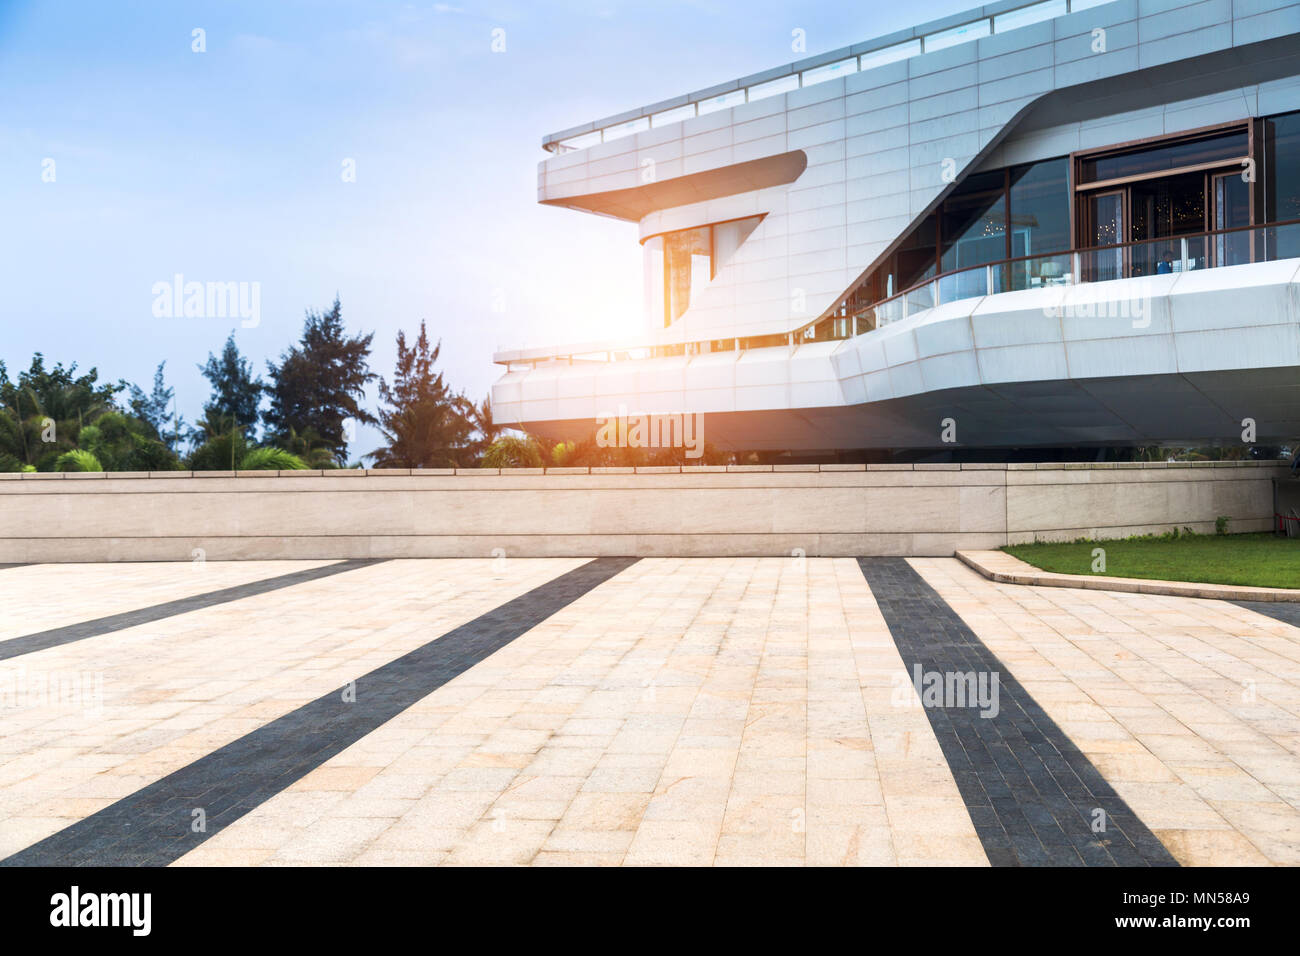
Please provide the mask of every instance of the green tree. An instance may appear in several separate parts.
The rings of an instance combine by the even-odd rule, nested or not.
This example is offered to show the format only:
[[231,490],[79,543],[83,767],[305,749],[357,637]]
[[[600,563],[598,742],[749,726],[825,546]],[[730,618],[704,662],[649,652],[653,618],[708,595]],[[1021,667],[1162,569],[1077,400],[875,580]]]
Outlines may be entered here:
[[96,368],[78,376],[76,363],[66,368],[60,362],[51,369],[46,367],[42,353],[35,353],[29,369],[19,374],[16,382],[10,380],[4,364],[0,362],[0,452],[16,460],[23,466],[34,466],[37,470],[51,471],[61,453],[76,447],[78,434],[83,426],[115,408],[114,398],[126,385],[99,383]]
[[154,437],[161,441],[170,451],[176,452],[184,425],[183,417],[174,412],[174,388],[166,386],[164,379],[165,361],[159,363],[154,375],[152,390],[148,395],[137,385],[130,385],[129,407],[133,416],[148,425]]
[[379,467],[454,467],[478,456],[471,437],[475,429],[470,417],[476,410],[471,402],[448,388],[441,372],[433,371],[440,354],[441,342],[430,348],[425,323],[421,321],[419,334],[413,346],[408,347],[404,331],[399,330],[396,337],[397,357],[392,386],[382,376],[379,381],[380,409],[377,421],[387,444],[366,455]]
[[244,429],[244,433],[250,441],[255,439],[261,399],[265,386],[259,377],[254,377],[250,363],[241,356],[232,330],[219,358],[209,353],[208,360],[198,368],[213,388],[211,398],[204,406],[205,417],[216,416],[210,420],[228,419]]
[[103,466],[100,471],[169,471],[179,468],[178,456],[156,434],[153,426],[147,421],[113,410],[98,416],[92,424],[84,425],[79,431],[77,437],[78,448],[94,456]]
[[307,311],[300,343],[282,354],[278,364],[268,362],[270,404],[263,414],[269,437],[277,444],[292,432],[302,434],[311,429],[329,444],[339,465],[347,464],[346,419],[372,424],[378,421],[360,406],[366,385],[377,376],[369,371],[368,360],[373,333],[347,337],[342,320],[340,300],[336,297],[330,310],[323,314]]

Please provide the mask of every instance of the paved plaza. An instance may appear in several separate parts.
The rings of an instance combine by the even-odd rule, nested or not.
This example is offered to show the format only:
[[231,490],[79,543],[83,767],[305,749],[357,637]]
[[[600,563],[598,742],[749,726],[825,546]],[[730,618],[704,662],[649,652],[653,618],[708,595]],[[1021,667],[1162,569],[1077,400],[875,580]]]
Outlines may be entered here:
[[429,864],[1154,866],[1300,864],[1300,635],[1293,609],[1182,597],[992,583],[953,558],[484,559],[12,565],[0,568],[0,860],[6,864],[211,865]]

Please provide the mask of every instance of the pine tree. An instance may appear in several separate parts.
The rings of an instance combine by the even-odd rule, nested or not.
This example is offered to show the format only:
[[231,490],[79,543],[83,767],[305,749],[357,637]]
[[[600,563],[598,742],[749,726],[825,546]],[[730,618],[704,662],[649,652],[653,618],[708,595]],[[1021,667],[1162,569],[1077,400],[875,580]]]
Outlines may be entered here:
[[232,330],[218,359],[210,353],[207,362],[198,368],[212,386],[211,400],[203,406],[205,420],[209,423],[226,422],[228,428],[239,427],[250,442],[254,440],[261,398],[265,387],[260,378],[254,378],[250,363],[240,355]]
[[300,344],[282,353],[279,364],[268,362],[270,404],[263,414],[269,436],[277,443],[287,440],[291,433],[305,434],[309,429],[332,447],[337,464],[344,465],[348,462],[345,420],[374,424],[377,420],[360,406],[366,384],[376,377],[369,369],[368,360],[373,333],[348,337],[343,326],[340,301],[336,296],[330,311],[323,314],[307,311]]
[[397,358],[392,386],[382,376],[379,381],[380,408],[378,422],[388,444],[366,455],[379,467],[452,467],[469,464],[475,449],[470,439],[474,427],[470,419],[475,408],[465,397],[448,389],[441,372],[433,371],[440,355],[441,343],[430,347],[425,324],[422,320],[415,345],[408,348],[405,333],[399,329],[396,339]]
[[179,415],[174,416],[174,388],[166,386],[164,379],[165,360],[156,369],[151,393],[147,394],[137,385],[130,385],[129,407],[132,415],[148,425],[154,436],[174,452],[178,443],[184,423]]

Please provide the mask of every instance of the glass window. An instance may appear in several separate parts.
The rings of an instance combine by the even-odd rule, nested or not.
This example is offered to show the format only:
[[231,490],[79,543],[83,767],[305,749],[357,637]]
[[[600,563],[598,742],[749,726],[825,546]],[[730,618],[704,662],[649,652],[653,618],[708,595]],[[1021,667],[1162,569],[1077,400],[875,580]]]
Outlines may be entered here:
[[668,326],[688,310],[696,297],[731,258],[761,220],[761,215],[738,220],[669,233],[647,239],[643,244],[643,265],[645,281],[644,303],[651,324]]
[[698,113],[702,115],[742,104],[746,101],[744,89],[740,89],[698,102]]
[[1300,219],[1300,112],[1267,118],[1265,122],[1265,199],[1267,221],[1272,222]]
[[926,52],[933,52],[944,49],[977,39],[989,36],[991,32],[990,20],[985,18],[953,28],[928,35],[924,38],[924,48]]
[[748,98],[750,102],[781,94],[799,88],[799,77],[797,73],[748,88]]
[[1000,33],[1064,15],[1066,11],[1066,0],[1047,0],[1047,1],[994,16],[994,33]]
[[559,145],[559,151],[562,152],[584,149],[602,142],[602,132],[599,130],[593,132],[573,137],[563,141]]
[[696,106],[693,102],[683,106],[674,108],[657,113],[651,117],[653,127],[657,128],[694,117],[696,113]]
[[665,301],[664,242],[662,236],[656,236],[647,240],[643,245],[644,305],[649,327],[654,328],[668,324]]
[[851,58],[804,71],[802,75],[802,82],[805,87],[810,86],[857,72],[858,64],[856,58]]
[[940,271],[949,272],[1006,259],[1006,206],[1004,192],[1004,172],[1000,171],[972,175],[943,203],[940,230]]
[[608,127],[603,130],[605,143],[650,128],[650,121],[648,117],[641,117],[623,123]]
[[936,216],[932,214],[924,218],[904,241],[895,254],[894,267],[886,284],[890,295],[896,294],[917,283],[933,277],[936,267]]
[[1243,130],[1173,144],[1159,145],[1115,155],[1085,159],[1080,165],[1080,176],[1083,183],[1101,182],[1145,174],[1172,170],[1213,162],[1225,162],[1246,157],[1248,153],[1247,132]]
[[1011,258],[1066,251],[1071,248],[1070,223],[1070,192],[1068,178],[1068,159],[1061,158],[1013,167],[1010,171],[1010,200]]
[[[1267,221],[1274,222],[1300,219],[1300,112],[1267,118],[1265,122],[1264,138],[1265,142],[1265,213]],[[1269,244],[1268,255],[1273,258],[1287,258],[1300,257],[1300,227],[1293,226],[1269,231],[1267,240]]]
[[860,58],[860,69],[864,71],[919,55],[921,51],[921,39],[915,39],[863,54]]
[[693,292],[701,289],[709,283],[711,268],[711,230],[707,227],[668,233],[664,237],[664,252],[667,281],[668,313],[670,322],[676,320],[690,307]]

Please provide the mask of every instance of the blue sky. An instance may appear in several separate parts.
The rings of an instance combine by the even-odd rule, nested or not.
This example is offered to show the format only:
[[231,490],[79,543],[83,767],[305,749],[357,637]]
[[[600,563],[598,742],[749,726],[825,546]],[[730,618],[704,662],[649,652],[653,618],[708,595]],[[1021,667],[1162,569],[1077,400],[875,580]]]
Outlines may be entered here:
[[[13,377],[39,349],[52,361],[98,366],[102,378],[148,382],[163,359],[183,415],[193,422],[209,392],[196,368],[231,332],[259,370],[298,336],[305,308],[325,309],[338,293],[349,328],[375,332],[372,368],[391,376],[395,332],[428,321],[431,337],[443,339],[443,367],[452,385],[480,399],[500,372],[490,361],[495,348],[610,336],[640,329],[641,263],[635,225],[536,204],[536,168],[547,133],[791,61],[791,31],[802,28],[811,55],[967,9],[967,0],[916,0],[912,3],[700,2],[397,3],[380,0],[118,0],[0,0],[0,353]],[[260,324],[248,329],[227,318],[156,318],[152,287],[179,273],[188,281],[260,283]],[[373,449],[377,437],[363,428],[351,456]],[[505,53],[491,52],[492,30],[505,30]],[[191,51],[193,29],[205,31],[206,53]],[[343,182],[343,162],[355,161],[355,182]],[[54,160],[54,182],[41,181],[46,159]]]

